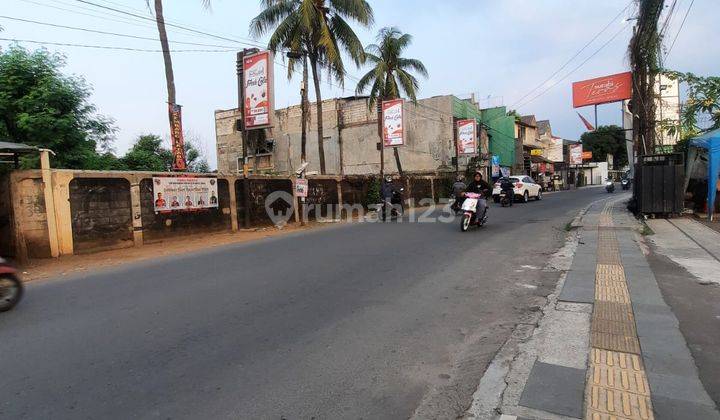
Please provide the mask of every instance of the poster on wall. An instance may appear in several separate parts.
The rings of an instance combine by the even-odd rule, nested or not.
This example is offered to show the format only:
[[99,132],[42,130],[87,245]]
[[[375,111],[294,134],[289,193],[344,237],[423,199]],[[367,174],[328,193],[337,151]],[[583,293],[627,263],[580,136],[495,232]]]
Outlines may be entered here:
[[175,171],[183,171],[187,169],[184,146],[184,142],[182,126],[182,110],[180,105],[176,104],[168,104],[169,110],[169,117],[171,132],[171,144],[173,157],[172,168]]
[[548,149],[548,153],[547,157],[549,161],[556,162],[564,162],[563,142],[563,138],[553,137],[550,142],[550,146]]
[[500,167],[500,170],[501,176],[505,177],[509,177],[510,175],[510,168],[508,167]]
[[217,179],[206,177],[153,177],[153,193],[154,207],[155,211],[195,210],[209,208],[218,208],[218,198]]
[[493,155],[491,159],[492,171],[492,177],[495,178],[500,176],[500,157],[496,155]]
[[477,153],[477,146],[476,121],[471,119],[467,120],[461,120],[457,121],[458,153],[468,155]]
[[382,106],[383,134],[384,146],[389,147],[400,146],[404,144],[404,132],[403,109],[403,99],[396,99],[398,100],[383,101]]
[[569,147],[569,163],[572,165],[582,165],[583,155],[582,144],[576,144]]
[[297,197],[306,198],[308,195],[309,183],[308,179],[304,178],[300,178],[295,180],[295,196]]
[[245,129],[254,129],[265,128],[271,126],[271,119],[273,111],[274,100],[273,95],[273,54],[269,51],[263,51],[261,52],[244,57],[243,62],[244,102],[244,109]]

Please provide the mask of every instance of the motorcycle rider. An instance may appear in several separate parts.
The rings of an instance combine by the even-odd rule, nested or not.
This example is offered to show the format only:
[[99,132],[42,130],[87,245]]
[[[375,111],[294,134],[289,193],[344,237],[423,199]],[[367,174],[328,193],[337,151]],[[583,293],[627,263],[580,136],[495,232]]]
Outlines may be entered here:
[[482,195],[477,202],[476,213],[478,216],[478,220],[483,220],[486,218],[487,208],[487,202],[485,197],[487,197],[491,191],[490,185],[484,180],[481,171],[476,171],[474,175],[473,180],[467,187],[466,192],[470,192]]
[[511,180],[506,175],[499,179],[501,192],[505,192],[506,195],[509,199],[509,205],[512,206],[514,199],[514,185]]
[[452,207],[453,210],[456,211],[460,208],[464,199],[463,194],[466,190],[467,186],[464,181],[464,177],[458,174],[456,178],[456,182],[453,184],[452,189],[453,196],[455,200]]
[[393,179],[390,175],[386,175],[381,186],[381,195],[383,202],[383,212],[386,212],[386,215],[390,213],[391,209],[396,205],[401,203],[394,203],[393,198],[394,194],[399,191],[393,183]]

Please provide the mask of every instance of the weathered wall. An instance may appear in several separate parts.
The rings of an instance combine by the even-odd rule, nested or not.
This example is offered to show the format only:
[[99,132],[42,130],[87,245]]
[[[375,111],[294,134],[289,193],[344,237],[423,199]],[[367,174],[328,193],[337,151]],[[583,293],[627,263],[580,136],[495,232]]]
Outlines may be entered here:
[[132,213],[130,191],[130,183],[127,179],[99,178],[78,178],[71,181],[69,187],[69,192],[72,226],[72,236],[75,253],[89,252],[105,248],[111,248],[133,246],[132,223]]
[[9,174],[4,174],[0,173],[0,256],[14,256],[15,252],[14,245],[14,238],[12,226],[13,221],[12,216],[12,207],[10,185],[10,179]]
[[13,216],[16,226],[20,226],[23,230],[16,235],[21,242],[15,246],[25,249],[29,258],[50,256],[50,246],[42,179],[39,171],[23,171],[11,173],[11,181],[13,208]]
[[219,173],[236,173],[238,169],[237,159],[242,156],[242,140],[239,131],[236,130],[236,122],[240,117],[240,113],[238,109],[232,109],[228,110],[215,110],[215,117],[216,138],[217,160],[217,168]]

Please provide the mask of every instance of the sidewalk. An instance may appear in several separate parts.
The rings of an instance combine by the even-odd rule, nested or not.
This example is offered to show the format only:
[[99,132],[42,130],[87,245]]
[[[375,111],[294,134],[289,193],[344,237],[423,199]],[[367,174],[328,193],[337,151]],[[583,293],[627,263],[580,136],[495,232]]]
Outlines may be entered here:
[[[674,312],[664,299],[650,263],[643,250],[647,250],[640,233],[642,226],[624,209],[628,194],[622,194],[593,204],[575,225],[578,229],[574,243],[567,245],[572,254],[561,269],[567,272],[558,285],[557,296],[551,296],[535,331],[504,347],[488,371],[506,364],[505,386],[500,395],[494,417],[502,419],[720,419],[720,415],[700,380],[697,367]],[[492,417],[481,401],[475,401],[468,415],[484,418]],[[477,395],[490,383],[481,383]],[[714,247],[720,243],[710,241],[705,246]],[[718,353],[716,348],[707,351]]]

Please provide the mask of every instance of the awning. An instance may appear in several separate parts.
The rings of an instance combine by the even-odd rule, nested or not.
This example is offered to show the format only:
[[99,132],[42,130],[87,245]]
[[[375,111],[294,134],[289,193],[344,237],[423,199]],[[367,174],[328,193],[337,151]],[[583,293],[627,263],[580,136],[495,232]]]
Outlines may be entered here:
[[[19,162],[19,155],[29,153],[37,152],[38,150],[36,147],[27,145],[20,143],[15,143],[3,141],[0,141],[0,164],[5,163],[14,164],[17,169]],[[3,157],[8,157],[12,160],[4,160]]]
[[713,220],[714,207],[720,171],[720,129],[716,129],[695,138],[691,139],[689,145],[691,150],[689,152],[686,174],[692,169],[691,166],[695,163],[697,156],[697,151],[692,152],[692,148],[699,149],[703,149],[707,150],[708,156],[708,187],[707,200],[708,216],[709,220]]

